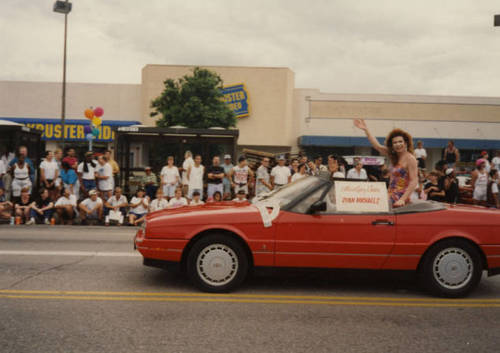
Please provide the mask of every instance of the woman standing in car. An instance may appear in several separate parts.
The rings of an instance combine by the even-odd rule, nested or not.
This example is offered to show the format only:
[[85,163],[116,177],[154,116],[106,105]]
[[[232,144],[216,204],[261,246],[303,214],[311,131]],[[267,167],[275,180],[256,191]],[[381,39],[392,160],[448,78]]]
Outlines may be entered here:
[[393,207],[400,207],[410,202],[410,197],[412,193],[416,188],[418,183],[418,174],[417,161],[413,154],[413,144],[411,135],[400,129],[395,129],[390,132],[385,141],[385,146],[381,145],[368,129],[367,125],[363,119],[354,119],[354,125],[365,132],[368,139],[372,145],[380,154],[388,156],[391,162],[392,166],[390,174],[390,181],[388,190],[389,194],[389,198]]

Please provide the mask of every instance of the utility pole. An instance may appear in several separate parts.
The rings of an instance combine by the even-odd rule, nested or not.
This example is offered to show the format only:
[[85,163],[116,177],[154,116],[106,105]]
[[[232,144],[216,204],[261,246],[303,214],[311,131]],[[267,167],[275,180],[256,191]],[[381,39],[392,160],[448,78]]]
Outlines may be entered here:
[[67,17],[72,8],[72,4],[67,0],[63,1],[57,1],[54,3],[53,12],[63,13],[65,17],[64,22],[64,43],[63,66],[63,72],[62,95],[61,120],[62,130],[61,139],[61,143],[63,151],[65,147],[65,119],[66,97],[66,73],[67,51]]

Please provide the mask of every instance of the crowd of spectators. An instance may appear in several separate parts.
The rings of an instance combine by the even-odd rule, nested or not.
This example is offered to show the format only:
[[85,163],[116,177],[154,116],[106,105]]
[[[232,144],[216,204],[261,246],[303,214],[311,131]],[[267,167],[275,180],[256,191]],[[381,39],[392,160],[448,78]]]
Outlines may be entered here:
[[[223,201],[244,202],[257,195],[275,190],[309,175],[327,174],[336,179],[382,181],[389,185],[389,168],[381,166],[365,168],[361,158],[354,158],[351,166],[341,156],[329,155],[325,165],[321,155],[311,160],[306,156],[286,160],[284,156],[278,156],[276,165],[271,168],[271,159],[264,157],[256,170],[251,169],[245,156],[240,156],[234,165],[231,155],[224,155],[222,164],[219,156],[214,156],[209,166],[205,167],[201,155],[193,155],[187,150],[182,162],[177,165],[173,156],[169,156],[157,176],[150,167],[146,167],[139,187],[129,200],[117,182],[120,168],[111,156],[110,150],[98,155],[87,152],[83,161],[79,162],[73,148],[68,149],[63,157],[62,150],[47,151],[43,160],[38,167],[40,184],[37,195],[33,195],[32,191],[35,180],[36,167],[28,157],[27,148],[22,146],[16,155],[10,154],[3,155],[0,161],[0,218],[18,224],[33,224],[37,223],[54,224],[95,224],[140,225],[148,213],[162,209],[201,205],[205,202],[219,202]],[[449,143],[443,154],[443,159],[436,164],[434,169],[428,172],[426,168],[427,154],[420,140],[414,152],[418,163],[418,184],[411,197],[411,201],[421,199],[452,203],[460,202],[459,183],[456,176],[455,166],[461,156],[453,143]],[[499,179],[500,152],[490,161],[487,152],[483,151],[471,175],[472,203],[500,208],[498,186]]]

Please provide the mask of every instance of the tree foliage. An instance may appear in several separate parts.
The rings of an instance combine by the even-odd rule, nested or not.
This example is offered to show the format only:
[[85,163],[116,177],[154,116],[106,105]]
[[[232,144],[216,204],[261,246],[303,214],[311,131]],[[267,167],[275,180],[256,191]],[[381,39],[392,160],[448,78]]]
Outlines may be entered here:
[[162,115],[156,122],[157,127],[166,127],[178,125],[182,125],[189,128],[200,128],[219,127],[228,128],[236,125],[236,120],[233,112],[222,100],[223,96],[222,92],[223,82],[219,75],[209,70],[195,67],[192,75],[186,75],[176,81],[169,79],[164,81],[165,87],[161,95],[151,102],[151,107],[154,111],[149,114],[153,117],[158,115]]

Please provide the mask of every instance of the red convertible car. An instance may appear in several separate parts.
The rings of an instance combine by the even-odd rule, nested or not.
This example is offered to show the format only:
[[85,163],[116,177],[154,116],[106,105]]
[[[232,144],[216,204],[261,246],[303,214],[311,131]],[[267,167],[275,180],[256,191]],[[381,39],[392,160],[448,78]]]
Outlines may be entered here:
[[451,206],[439,203],[424,201],[379,213],[337,212],[334,181],[311,175],[256,199],[251,203],[216,203],[158,211],[148,215],[144,224],[135,237],[135,247],[144,256],[144,265],[160,267],[174,263],[180,264],[194,284],[205,292],[228,292],[242,283],[252,266],[366,269],[414,270],[426,288],[436,295],[451,297],[464,297],[477,286],[484,270],[490,275],[500,274],[500,212],[473,206]]

